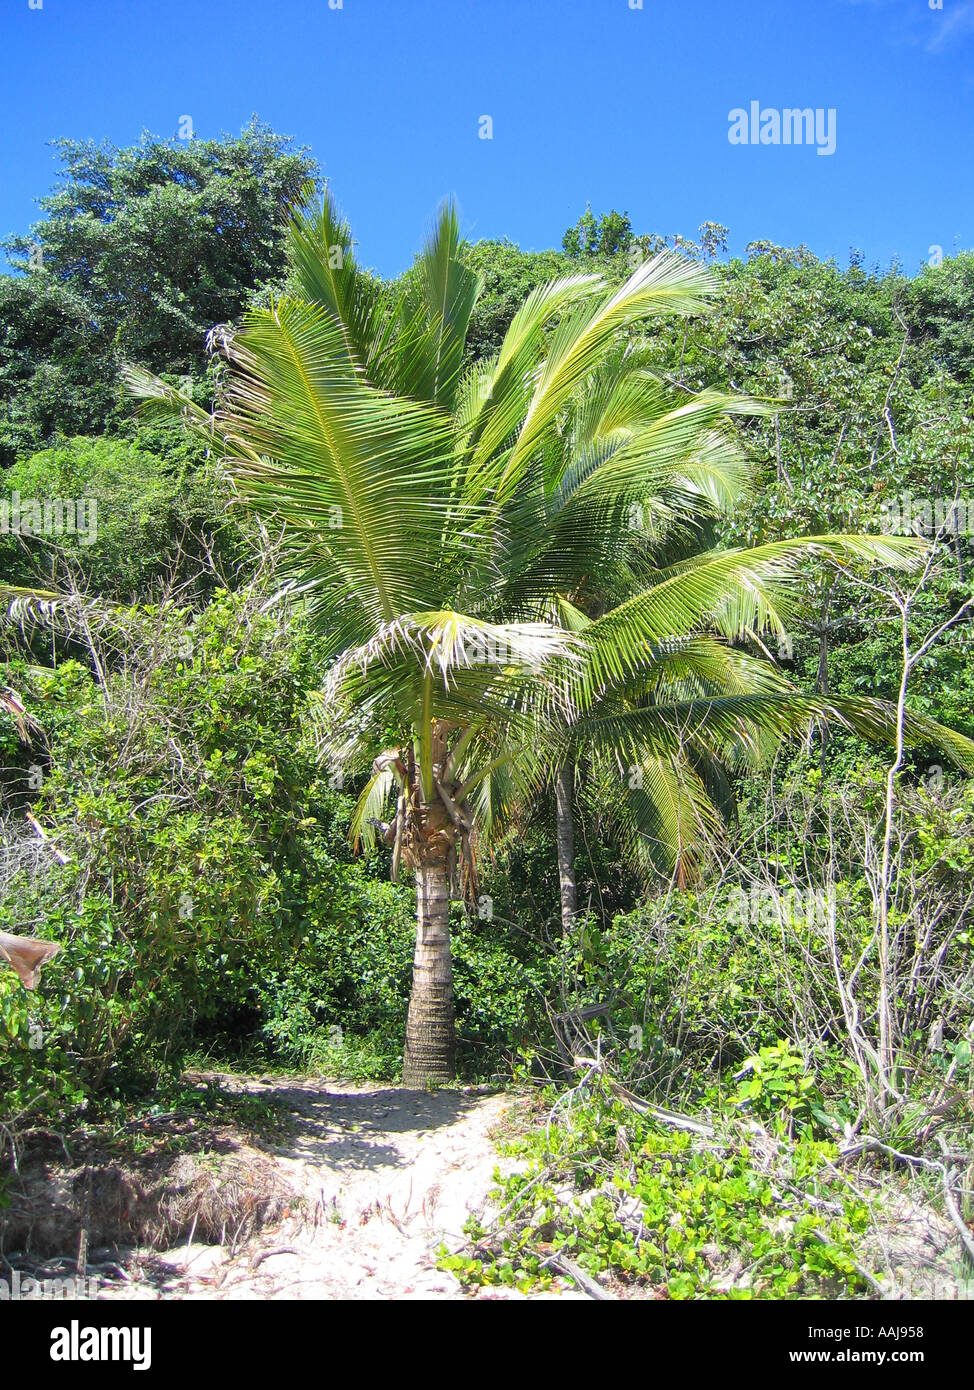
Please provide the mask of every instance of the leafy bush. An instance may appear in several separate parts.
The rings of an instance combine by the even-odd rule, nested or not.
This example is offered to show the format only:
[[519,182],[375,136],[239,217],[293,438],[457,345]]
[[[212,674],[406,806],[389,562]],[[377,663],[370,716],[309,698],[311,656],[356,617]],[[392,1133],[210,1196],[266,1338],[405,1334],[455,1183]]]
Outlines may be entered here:
[[[35,1078],[23,1093],[5,1089],[5,1105],[34,1104],[41,1075],[53,1068],[87,1095],[108,1094],[178,1064],[199,1028],[258,1006],[268,998],[261,982],[303,956],[324,922],[347,922],[349,899],[360,914],[381,917],[392,904],[370,897],[342,839],[349,799],[330,785],[298,731],[300,707],[316,666],[307,636],[260,612],[256,599],[222,595],[201,614],[140,607],[113,614],[110,632],[101,632],[103,685],[74,660],[49,671],[8,666],[33,717],[44,731],[6,772],[4,791],[10,822],[27,803],[66,864],[35,872],[31,861],[12,862],[0,911],[0,925],[61,940],[65,948],[45,974],[45,988],[37,997],[46,1042],[25,1073]],[[5,1041],[20,1047],[19,997],[5,988]]]
[[59,586],[65,561],[79,585],[94,596],[128,602],[149,597],[152,586],[164,580],[192,581],[204,595],[216,587],[211,573],[200,583],[201,572],[217,565],[231,571],[246,557],[244,525],[225,511],[224,487],[202,466],[193,449],[161,438],[158,431],[133,438],[80,437],[20,460],[5,472],[3,495],[9,502],[17,492],[24,508],[33,498],[42,503],[56,501],[68,508],[71,527],[52,536],[0,535],[0,568],[8,581],[26,586]]
[[492,1196],[502,1218],[489,1232],[475,1220],[468,1224],[472,1252],[441,1253],[440,1264],[468,1283],[545,1287],[566,1258],[589,1276],[674,1299],[843,1298],[869,1289],[856,1249],[870,1217],[868,1206],[841,1181],[830,1177],[827,1162],[837,1154],[832,1144],[806,1137],[793,1144],[749,1135],[739,1123],[718,1125],[712,1140],[674,1131],[614,1100],[597,1080],[549,1128],[539,1127],[504,1150],[520,1162]]

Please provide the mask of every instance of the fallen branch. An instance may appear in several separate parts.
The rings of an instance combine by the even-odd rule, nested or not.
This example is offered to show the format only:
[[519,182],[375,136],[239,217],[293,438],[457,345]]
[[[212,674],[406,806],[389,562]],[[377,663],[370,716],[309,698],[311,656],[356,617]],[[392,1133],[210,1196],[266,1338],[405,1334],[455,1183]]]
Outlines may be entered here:
[[716,1132],[714,1126],[706,1122],[697,1120],[683,1114],[647,1104],[641,1101],[618,1082],[609,1078],[609,1086],[612,1092],[638,1113],[648,1116],[663,1125],[709,1138],[713,1138]]
[[250,1268],[255,1271],[264,1261],[276,1256],[286,1254],[292,1254],[297,1255],[300,1253],[295,1246],[282,1246],[271,1249],[262,1251],[253,1257],[250,1263]]
[[945,1202],[948,1214],[960,1237],[968,1257],[974,1262],[974,1238],[969,1227],[965,1221],[955,1198],[953,1190],[953,1183],[958,1175],[954,1168],[949,1171],[944,1170],[944,1186]]
[[556,1253],[544,1260],[541,1267],[549,1267],[556,1270],[572,1280],[586,1295],[594,1300],[605,1301],[617,1301],[614,1295],[607,1291],[599,1283],[560,1253]]
[[936,1160],[929,1160],[920,1156],[912,1155],[897,1150],[872,1137],[867,1138],[839,1152],[838,1161],[845,1161],[859,1156],[865,1152],[872,1151],[881,1152],[907,1165],[936,1171],[944,1172],[944,1165]]

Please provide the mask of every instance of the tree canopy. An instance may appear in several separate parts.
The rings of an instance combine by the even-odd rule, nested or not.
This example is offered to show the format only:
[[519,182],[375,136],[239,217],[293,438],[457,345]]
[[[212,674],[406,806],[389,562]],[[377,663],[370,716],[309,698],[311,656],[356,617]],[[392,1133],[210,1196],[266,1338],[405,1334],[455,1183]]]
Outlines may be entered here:
[[239,316],[253,292],[282,274],[284,213],[319,172],[309,153],[254,119],[237,137],[161,141],[147,134],[131,148],[64,139],[53,142],[62,167],[57,188],[39,201],[44,215],[27,234],[10,237],[4,244],[17,275],[0,277],[3,335],[0,341],[0,460],[9,462],[16,452],[39,447],[57,437],[100,430],[117,405],[117,364],[128,357],[177,376],[203,374],[207,330]]

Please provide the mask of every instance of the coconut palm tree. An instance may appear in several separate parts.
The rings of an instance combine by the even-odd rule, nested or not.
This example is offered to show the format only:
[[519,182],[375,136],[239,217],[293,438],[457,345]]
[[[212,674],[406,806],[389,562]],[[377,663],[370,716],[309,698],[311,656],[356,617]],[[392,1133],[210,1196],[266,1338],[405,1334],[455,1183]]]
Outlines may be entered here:
[[[230,369],[213,417],[147,373],[129,368],[128,383],[145,408],[164,410],[200,430],[223,459],[239,499],[283,534],[284,594],[303,603],[325,636],[330,666],[313,708],[323,755],[345,768],[367,772],[351,830],[359,841],[380,834],[391,847],[393,873],[406,866],[416,876],[417,932],[403,1071],[405,1085],[422,1086],[454,1076],[454,1033],[448,909],[457,891],[476,892],[478,840],[501,826],[569,754],[581,719],[591,748],[637,746],[652,751],[651,794],[669,795],[676,784],[673,767],[696,751],[704,708],[691,683],[707,671],[732,669],[742,690],[708,722],[709,743],[722,755],[761,728],[786,732],[838,704],[765,700],[756,663],[687,635],[744,609],[755,629],[774,618],[768,586],[808,558],[809,547],[796,542],[658,577],[652,587],[591,623],[561,593],[562,575],[582,541],[597,550],[603,517],[672,477],[676,462],[704,477],[715,422],[733,406],[716,394],[647,421],[603,468],[597,454],[563,468],[558,441],[570,412],[626,336],[653,314],[701,312],[714,288],[707,273],[668,252],[643,266],[619,289],[610,290],[595,276],[571,276],[529,294],[492,359],[465,366],[463,344],[480,283],[464,262],[455,210],[447,206],[406,282],[389,288],[357,266],[346,226],[327,197],[319,208],[295,213],[290,232],[292,291],[212,336]],[[817,546],[838,557],[898,558],[910,542],[824,539]],[[875,731],[886,717],[860,701],[859,724]],[[606,702],[627,700],[642,682],[635,709],[612,710]],[[688,695],[677,701],[673,683],[683,669]],[[652,708],[654,687],[667,701]]]

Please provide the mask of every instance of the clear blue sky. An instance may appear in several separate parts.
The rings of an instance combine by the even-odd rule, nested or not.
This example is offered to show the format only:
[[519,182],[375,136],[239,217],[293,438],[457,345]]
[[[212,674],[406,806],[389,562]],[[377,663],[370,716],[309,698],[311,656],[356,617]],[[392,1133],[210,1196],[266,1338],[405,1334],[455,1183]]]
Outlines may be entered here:
[[[454,193],[469,238],[509,236],[527,250],[553,246],[585,208],[627,210],[637,230],[692,234],[704,218],[729,225],[733,252],[759,237],[810,248],[845,265],[851,245],[884,267],[895,254],[911,273],[938,243],[947,253],[974,243],[974,0],[944,0],[939,12],[926,0],[644,0],[640,11],[627,0],[344,0],[340,11],[319,0],[47,0],[36,11],[24,0],[2,0],[0,235],[26,230],[57,167],[46,141],[61,135],[132,144],[144,129],[168,138],[187,114],[201,137],[239,131],[253,114],[313,149],[351,223],[364,261],[389,275],[407,266],[440,199]],[[756,100],[764,107],[836,108],[836,153],[822,157],[814,147],[734,146],[728,142],[728,112]],[[478,119],[493,119],[493,140],[478,139]]]

